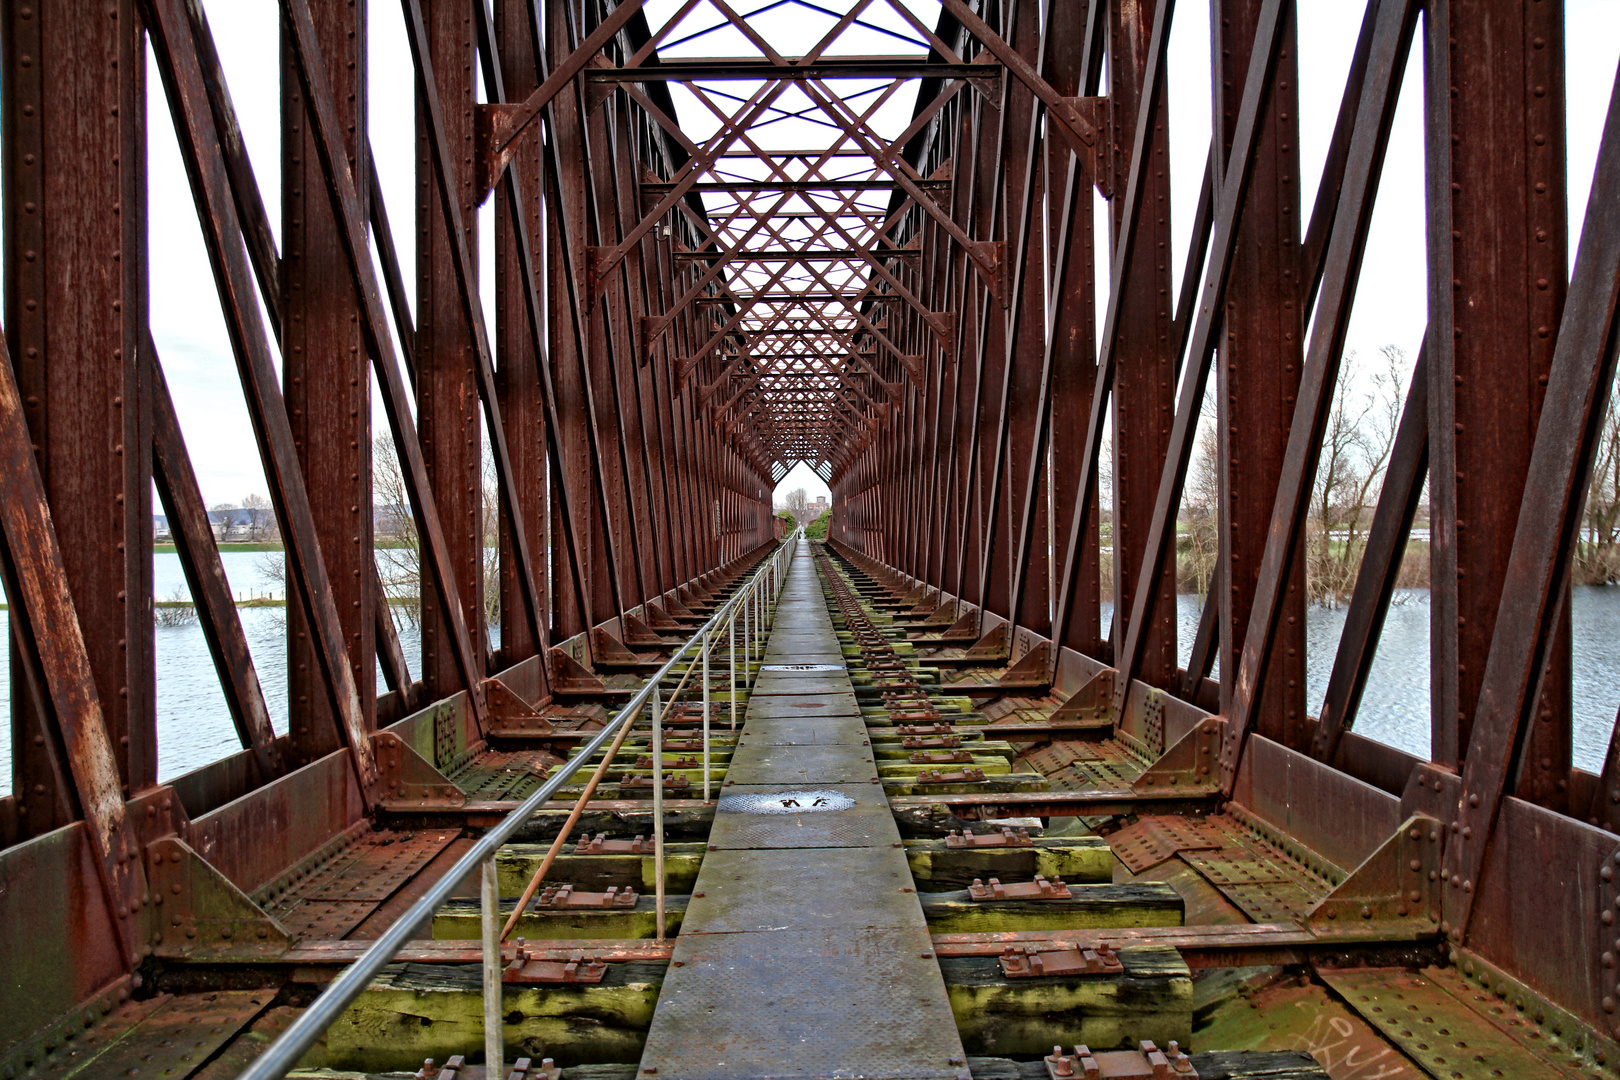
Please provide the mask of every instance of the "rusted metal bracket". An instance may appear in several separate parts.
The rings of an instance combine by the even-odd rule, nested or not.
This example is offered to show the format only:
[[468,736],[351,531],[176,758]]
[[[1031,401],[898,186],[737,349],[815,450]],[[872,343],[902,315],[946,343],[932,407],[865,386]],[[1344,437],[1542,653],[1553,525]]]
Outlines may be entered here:
[[515,144],[500,137],[510,127],[512,118],[526,111],[522,104],[474,104],[474,135],[475,149],[474,168],[475,202],[481,205],[488,197],[510,162]]
[[1166,1051],[1160,1051],[1152,1041],[1143,1040],[1137,1050],[1093,1052],[1084,1044],[1073,1047],[1073,1055],[1064,1055],[1060,1046],[1054,1046],[1054,1053],[1044,1058],[1050,1080],[1197,1080],[1198,1075],[1187,1055],[1181,1051],[1177,1041],[1171,1040]]
[[633,908],[638,898],[637,893],[631,888],[610,887],[604,892],[590,892],[576,891],[572,884],[545,886],[534,902],[536,909],[578,909]]
[[[649,776],[631,776],[623,779],[620,784],[621,788],[636,789],[652,789],[655,785],[654,777]],[[686,776],[665,776],[663,785],[665,789],[685,789],[690,785]]]
[[537,1065],[531,1064],[532,1058],[518,1058],[506,1080],[560,1080],[561,1069],[552,1058],[545,1058]]
[[497,678],[492,677],[485,680],[483,684],[491,734],[532,736],[537,737],[553,734],[555,729],[550,720],[536,711],[532,705]]
[[966,651],[965,658],[988,661],[1006,659],[1009,655],[1008,630],[1009,624],[1003,622],[981,636]]
[[605,838],[605,834],[599,832],[593,839],[581,839],[576,845],[574,855],[633,854],[653,854],[653,844],[642,835],[638,835],[632,840],[610,840]]
[[993,833],[981,834],[965,833],[952,829],[945,839],[946,847],[950,849],[975,848],[1021,848],[1034,846],[1027,829],[1021,828],[1016,830],[1004,827]]
[[1136,794],[1157,794],[1173,788],[1180,794],[1212,794],[1219,790],[1219,779],[1214,773],[1214,765],[1226,723],[1221,717],[1206,717],[1158,758],[1132,785]]
[[1065,949],[1042,951],[1035,945],[1020,947],[1008,944],[999,959],[1003,974],[1009,978],[1033,978],[1063,975],[1123,974],[1124,969],[1116,951],[1106,942],[1099,942],[1095,949],[1077,945]]
[[292,944],[285,929],[186,843],[175,837],[162,837],[146,845],[146,873],[151,901],[145,905],[142,933],[154,956],[172,958],[268,958],[284,953]]
[[[681,756],[670,762],[664,762],[663,769],[685,769],[700,768],[702,764],[701,758]],[[635,767],[649,769],[654,768],[654,760],[651,755],[642,755],[636,760]]]
[[436,768],[393,732],[381,731],[372,734],[371,741],[378,768],[380,804],[386,809],[460,808],[466,804],[465,793]]
[[966,750],[919,751],[911,754],[909,758],[910,763],[932,765],[970,763],[974,760],[972,754]]
[[897,732],[903,736],[954,736],[956,731],[953,725],[941,722],[932,724],[922,724],[900,725],[896,727]]
[[916,750],[953,748],[962,746],[962,740],[960,736],[954,735],[931,737],[921,737],[909,736],[902,739],[902,748]]
[[552,665],[552,685],[555,692],[569,692],[577,694],[599,693],[606,690],[605,683],[571,654],[565,650],[554,647],[550,653]]
[[1445,830],[1439,819],[1415,813],[1402,826],[1309,913],[1307,923],[1312,932],[1322,935],[1354,934],[1372,924],[1397,925],[1439,935],[1444,883],[1442,864]]
[[1048,879],[1042,875],[1037,875],[1033,881],[1005,884],[996,878],[990,878],[988,884],[975,877],[968,890],[970,899],[977,902],[1009,900],[1051,900],[1072,898],[1072,892],[1061,878]]
[[531,958],[523,939],[517,939],[515,948],[502,973],[502,983],[515,984],[600,983],[608,967],[600,956],[586,957],[582,954],[576,954],[566,961]]
[[1078,726],[1093,726],[1112,725],[1114,718],[1113,708],[1115,669],[1105,668],[1094,676],[1059,706],[1048,718],[1048,722],[1055,725],[1072,723]]
[[916,781],[925,784],[971,783],[986,781],[987,777],[983,770],[978,768],[968,768],[954,771],[934,770],[924,770],[917,775]]

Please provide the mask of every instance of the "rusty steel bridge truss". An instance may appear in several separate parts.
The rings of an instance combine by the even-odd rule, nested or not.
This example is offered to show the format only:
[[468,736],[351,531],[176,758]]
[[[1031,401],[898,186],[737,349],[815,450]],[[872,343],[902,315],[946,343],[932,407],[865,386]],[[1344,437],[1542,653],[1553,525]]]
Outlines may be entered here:
[[[1596,777],[1571,765],[1570,562],[1616,362],[1620,256],[1620,107],[1610,106],[1582,232],[1568,231],[1562,5],[1552,0],[1368,0],[1313,205],[1301,205],[1297,32],[1289,0],[1211,0],[1213,127],[1196,204],[1185,273],[1172,279],[1167,70],[1173,0],[848,0],[733,7],[724,0],[402,0],[416,90],[415,205],[391,227],[415,229],[415,268],[401,265],[366,133],[367,10],[351,0],[281,0],[282,187],[267,192],[249,163],[231,91],[199,0],[8,0],[2,5],[6,361],[0,364],[0,516],[12,643],[12,792],[0,805],[1,889],[2,1044],[20,1043],[78,1005],[194,949],[164,934],[153,894],[183,873],[251,894],[416,785],[385,728],[429,708],[453,749],[515,723],[563,725],[686,624],[700,594],[750,566],[778,537],[771,490],[800,461],[832,487],[831,548],[997,675],[974,692],[1061,700],[1046,729],[1091,717],[1161,753],[1177,787],[940,797],[958,813],[1135,814],[1157,805],[1238,806],[1353,868],[1418,815],[1444,834],[1444,860],[1396,914],[1378,911],[1386,942],[1424,943],[1508,974],[1609,1039],[1616,1038],[1612,868],[1620,850],[1620,743]],[[1429,320],[1319,718],[1306,712],[1304,522],[1335,391],[1398,95],[1410,64],[1423,74]],[[288,565],[289,728],[275,733],[148,323],[147,101],[165,102],[184,161]],[[152,573],[154,492],[169,520],[243,752],[171,783],[158,783]],[[1357,710],[1424,486],[1431,516],[1432,761],[1420,761],[1354,733]],[[1219,443],[1219,566],[1186,669],[1176,660],[1176,522],[1210,388]],[[373,559],[373,434],[391,437],[421,552],[422,678],[412,679]],[[483,573],[484,442],[498,491],[499,572]],[[494,202],[494,277],[479,275],[477,212]],[[475,827],[500,807],[450,795],[439,808]],[[1104,519],[1117,618],[1102,622]],[[484,628],[485,593],[500,595],[499,648]],[[1094,228],[1093,191],[1107,198],[1107,235]]]

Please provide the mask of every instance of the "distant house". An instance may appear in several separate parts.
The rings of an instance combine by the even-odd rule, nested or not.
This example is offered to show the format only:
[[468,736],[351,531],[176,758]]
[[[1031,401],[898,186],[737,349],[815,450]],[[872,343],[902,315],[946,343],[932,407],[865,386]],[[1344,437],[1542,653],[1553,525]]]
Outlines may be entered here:
[[812,521],[830,508],[828,500],[825,496],[818,496],[815,500],[807,504],[807,509]]

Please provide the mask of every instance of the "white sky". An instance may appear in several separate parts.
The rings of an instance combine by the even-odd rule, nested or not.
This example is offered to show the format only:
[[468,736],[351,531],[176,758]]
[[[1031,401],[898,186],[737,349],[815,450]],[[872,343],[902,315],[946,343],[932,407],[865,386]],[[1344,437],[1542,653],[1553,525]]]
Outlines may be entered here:
[[[235,502],[265,486],[161,84],[155,71],[149,71],[151,320],[206,502]],[[1393,132],[1347,346],[1367,355],[1391,341],[1415,354],[1425,322],[1421,59],[1413,56]],[[204,0],[250,152],[275,228],[279,217],[279,31],[276,0]],[[386,0],[372,0],[371,11],[370,134],[407,282],[413,278],[413,87],[400,10]],[[1575,230],[1583,216],[1603,118],[1620,54],[1620,0],[1566,0],[1570,211]],[[1207,5],[1179,4],[1171,42],[1170,107],[1175,272],[1179,281],[1209,130]],[[1299,16],[1302,221],[1306,221],[1362,13],[1360,4],[1303,0]],[[828,492],[820,478],[801,464],[788,474],[778,492],[804,487],[811,498]],[[491,252],[489,204],[480,215],[486,280]],[[720,52],[727,44],[710,40],[691,52]],[[683,108],[683,122],[695,122],[695,113]],[[896,114],[909,119],[909,98]],[[892,42],[873,51],[899,51]],[[797,141],[784,129],[784,144]]]

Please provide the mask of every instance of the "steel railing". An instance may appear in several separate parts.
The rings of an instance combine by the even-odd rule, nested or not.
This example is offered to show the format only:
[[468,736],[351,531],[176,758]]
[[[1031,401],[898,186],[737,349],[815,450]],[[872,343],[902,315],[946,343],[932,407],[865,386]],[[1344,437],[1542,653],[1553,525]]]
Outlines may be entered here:
[[[485,834],[351,965],[239,1076],[239,1080],[281,1080],[412,938],[418,929],[475,870],[483,870],[480,892],[483,912],[486,1075],[495,1080],[503,1066],[501,982],[495,855],[613,735],[635,722],[649,702],[655,703],[651,716],[654,739],[654,806],[656,855],[662,855],[662,795],[661,720],[656,704],[660,684],[696,646],[704,663],[704,727],[707,734],[709,706],[708,662],[721,628],[727,626],[731,673],[731,724],[736,726],[737,624],[742,624],[745,679],[755,653],[763,654],[763,637],[771,621],[772,601],[779,597],[801,529],[796,529],[733,595],[683,643],[607,725],[587,742],[532,794]],[[704,738],[705,793],[707,798],[708,738]],[[664,891],[661,872],[656,886],[661,900]]]

